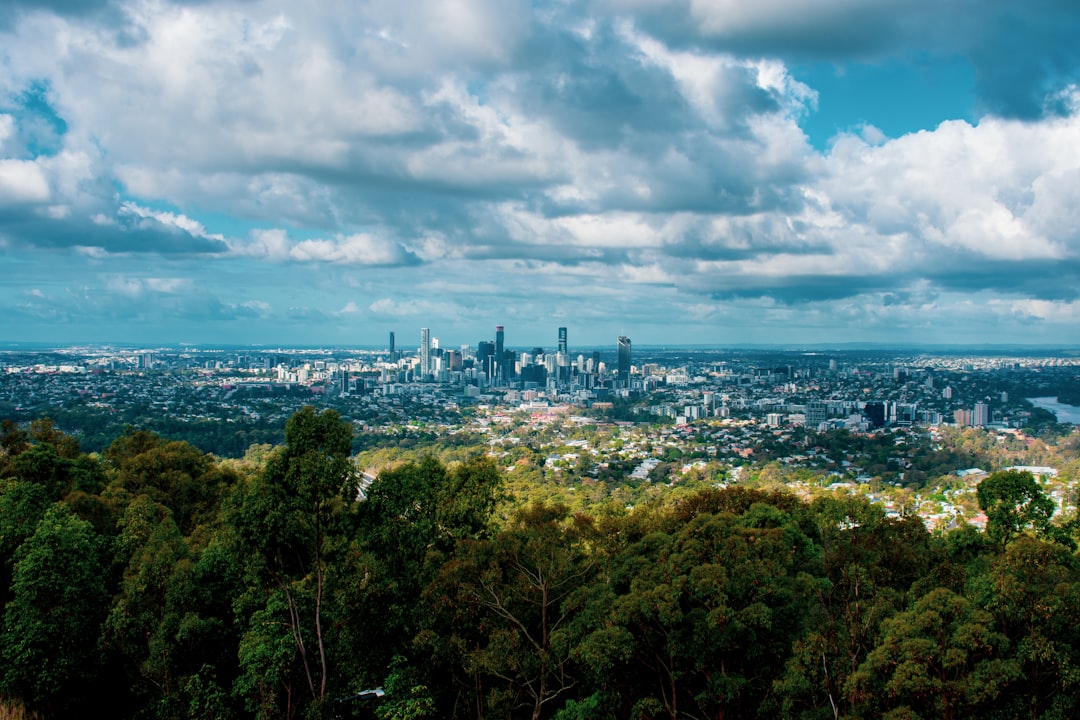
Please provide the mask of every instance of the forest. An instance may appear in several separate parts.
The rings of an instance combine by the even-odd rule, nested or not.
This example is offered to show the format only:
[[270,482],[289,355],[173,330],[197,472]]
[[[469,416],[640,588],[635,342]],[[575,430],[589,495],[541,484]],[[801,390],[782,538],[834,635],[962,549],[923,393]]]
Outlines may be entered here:
[[448,461],[429,455],[386,464],[365,489],[353,457],[353,427],[334,411],[304,407],[287,421],[282,445],[255,447],[241,459],[219,459],[189,444],[131,428],[98,453],[88,453],[47,419],[23,426],[4,420],[0,443],[0,718],[70,718],[94,711],[113,718],[306,718],[603,720],[785,718],[1072,718],[1080,714],[1080,532],[1076,517],[1054,517],[1054,504],[1031,474],[1013,469],[993,472],[977,486],[986,526],[930,533],[916,517],[892,517],[861,497],[825,496],[806,501],[780,488],[711,487],[572,506],[518,493],[492,459],[480,453]]

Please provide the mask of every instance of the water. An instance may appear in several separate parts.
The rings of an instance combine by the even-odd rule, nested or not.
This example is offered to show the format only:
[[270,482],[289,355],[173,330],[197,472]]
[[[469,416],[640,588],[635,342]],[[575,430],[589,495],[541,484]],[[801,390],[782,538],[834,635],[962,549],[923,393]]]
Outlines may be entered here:
[[1080,407],[1066,404],[1058,402],[1057,397],[1040,397],[1038,398],[1026,398],[1032,404],[1054,413],[1059,423],[1070,423],[1080,425]]

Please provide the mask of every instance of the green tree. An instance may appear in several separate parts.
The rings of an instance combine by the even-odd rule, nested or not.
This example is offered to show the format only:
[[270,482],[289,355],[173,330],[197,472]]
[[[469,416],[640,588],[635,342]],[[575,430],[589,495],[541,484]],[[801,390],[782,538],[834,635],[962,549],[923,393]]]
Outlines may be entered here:
[[974,600],[994,616],[996,627],[1010,640],[1011,656],[1021,665],[1021,679],[1010,687],[999,703],[1011,716],[1054,719],[1076,717],[1080,709],[1080,627],[1076,621],[1080,616],[1080,559],[1069,549],[1059,544],[1021,535],[1010,543],[985,571],[971,580]]
[[946,588],[937,588],[918,600],[909,611],[902,612],[882,622],[882,638],[848,681],[847,688],[859,717],[880,717],[904,711],[945,720],[990,716],[1003,690],[1020,676],[1020,664],[1008,655],[1009,643],[1006,637],[995,629],[992,615]]
[[188,535],[196,525],[213,518],[225,490],[236,482],[236,475],[187,442],[166,440],[152,433],[140,430],[131,432],[117,439],[105,452],[110,478],[106,494],[121,508],[136,497],[145,494],[157,502],[169,508],[181,533]]
[[582,516],[571,516],[565,506],[532,505],[518,511],[507,527],[489,540],[463,541],[455,559],[446,565],[433,591],[452,600],[442,606],[458,620],[450,624],[455,635],[448,643],[459,649],[461,666],[472,679],[476,704],[487,713],[509,717],[524,716],[537,720],[559,705],[580,679],[572,656],[580,637],[572,620],[582,601],[582,589],[588,587],[597,569],[587,550],[596,535],[592,520]]
[[1044,534],[1049,527],[1055,507],[1053,501],[1048,498],[1029,471],[1007,470],[993,473],[977,485],[977,497],[980,507],[987,517],[986,531],[992,540],[1004,545],[1020,534],[1028,530]]
[[35,483],[10,478],[0,480],[0,609],[4,606],[10,598],[9,592],[16,551],[23,542],[31,536],[50,504],[45,488]]
[[339,652],[349,654],[349,647],[365,646],[364,658],[356,660],[354,675],[358,682],[382,683],[392,662],[399,671],[413,654],[412,639],[432,623],[427,606],[417,601],[462,540],[489,536],[493,509],[501,497],[502,476],[490,459],[479,457],[447,467],[429,454],[416,461],[382,471],[367,491],[367,499],[358,507],[356,539],[335,569],[336,585],[340,593],[337,602],[347,609],[339,637]]
[[327,599],[332,595],[327,585],[328,565],[345,544],[346,521],[357,501],[357,474],[349,456],[352,443],[352,427],[331,409],[319,413],[309,405],[291,416],[286,425],[285,446],[268,459],[264,474],[238,490],[228,517],[237,532],[240,553],[249,555],[249,590],[238,606],[247,622],[239,656],[244,674],[239,685],[262,712],[269,712],[281,691],[286,705],[278,711],[289,716],[300,707],[300,687],[306,688],[306,698],[320,706],[329,696],[331,673],[328,645]]
[[844,686],[875,646],[880,624],[905,606],[905,592],[934,566],[936,551],[920,521],[914,518],[894,519],[885,517],[882,507],[857,498],[822,497],[811,503],[810,512],[815,521],[820,567],[812,569],[815,577],[807,584],[811,602],[802,618],[807,632],[796,639],[775,690],[784,717],[844,717],[852,712]]
[[99,647],[100,627],[107,611],[106,567],[100,540],[89,523],[76,517],[64,505],[54,505],[47,510],[33,533],[17,550],[12,586],[12,599],[6,607],[0,649],[4,663],[0,676],[0,686],[6,694],[20,698],[35,708],[54,714],[79,713],[81,703],[94,695],[94,683],[102,667]]

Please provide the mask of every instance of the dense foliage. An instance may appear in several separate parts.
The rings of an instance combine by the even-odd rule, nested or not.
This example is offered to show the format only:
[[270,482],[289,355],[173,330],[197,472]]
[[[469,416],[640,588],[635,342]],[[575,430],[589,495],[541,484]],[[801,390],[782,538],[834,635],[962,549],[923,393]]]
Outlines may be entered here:
[[[824,497],[808,503],[786,492],[737,487],[655,495],[633,508],[611,500],[575,510],[557,501],[514,501],[503,472],[484,455],[443,461],[430,457],[390,462],[360,496],[351,429],[336,413],[307,407],[288,420],[282,446],[257,448],[242,461],[218,461],[188,444],[134,429],[91,456],[46,420],[25,431],[7,422],[0,437],[0,693],[8,704],[56,718],[82,716],[88,706],[129,718],[550,718],[554,720],[621,718],[1069,718],[1080,713],[1080,573],[1074,523],[1050,522],[1052,503],[1028,473],[994,472],[978,488],[988,527],[930,534],[916,518],[893,518],[861,498]],[[353,699],[359,691],[385,687],[381,700]]]

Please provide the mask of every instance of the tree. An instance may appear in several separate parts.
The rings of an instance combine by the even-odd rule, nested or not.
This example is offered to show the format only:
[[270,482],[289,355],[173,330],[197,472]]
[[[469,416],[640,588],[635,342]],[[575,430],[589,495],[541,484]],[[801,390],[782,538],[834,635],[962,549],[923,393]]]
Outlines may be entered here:
[[597,569],[587,550],[596,536],[591,519],[571,515],[565,506],[532,505],[517,512],[507,528],[489,540],[464,541],[428,594],[429,601],[438,602],[432,595],[443,597],[442,607],[450,614],[470,622],[451,622],[454,636],[446,643],[461,650],[460,666],[473,677],[474,702],[489,713],[510,717],[522,713],[535,720],[550,712],[578,682],[573,651],[580,639],[572,620],[580,606],[582,588],[587,588]]
[[882,508],[859,498],[821,497],[809,507],[817,522],[817,539],[820,544],[820,576],[812,582],[812,602],[803,619],[807,632],[795,640],[777,689],[784,717],[845,717],[851,712],[844,686],[873,648],[880,623],[903,607],[904,593],[932,567],[934,554],[929,535],[919,520],[913,518],[887,519]]
[[4,666],[0,671],[0,688],[9,695],[21,698],[33,707],[55,713],[74,712],[93,692],[93,682],[101,667],[99,646],[100,626],[107,611],[106,565],[103,561],[101,542],[89,523],[76,517],[64,505],[53,505],[45,513],[32,535],[19,548],[13,573],[12,598],[6,609],[0,646]]
[[199,523],[207,520],[213,515],[226,488],[236,481],[235,473],[222,467],[197,448],[183,441],[170,441],[146,431],[134,431],[117,439],[104,453],[109,466],[110,482],[106,493],[113,501],[122,506],[140,495],[147,495],[155,501],[169,508],[180,531],[186,535]]
[[[287,698],[297,697],[293,668],[298,672],[309,699],[319,704],[327,699],[331,675],[326,636],[327,567],[329,559],[343,547],[345,520],[357,498],[357,474],[351,461],[352,427],[333,410],[319,412],[309,405],[291,416],[286,425],[285,446],[269,458],[263,475],[239,490],[229,516],[238,534],[239,550],[253,555],[249,566],[249,592],[241,603],[248,625],[241,643],[241,662],[249,691],[268,697],[283,689]],[[287,715],[298,706],[286,699]],[[266,650],[272,646],[278,649],[268,654]]]
[[1007,544],[1018,535],[1028,530],[1044,534],[1049,527],[1055,507],[1053,501],[1047,497],[1029,471],[1007,470],[992,473],[977,486],[977,497],[980,507],[987,517],[986,531],[992,540],[1003,545]]
[[1010,543],[985,571],[970,582],[976,601],[995,617],[996,627],[1010,640],[1011,656],[1021,665],[1022,679],[1012,686],[1001,700],[1002,713],[1010,717],[1053,718],[1073,718],[1080,710],[1080,627],[1077,622],[1080,612],[1080,558],[1061,544],[1021,535]]
[[45,489],[38,484],[14,479],[0,479],[0,609],[11,599],[8,593],[16,551],[25,540],[33,535],[35,529],[50,504]]
[[1020,664],[1008,656],[1009,643],[1006,637],[994,628],[993,616],[946,588],[936,588],[921,598],[910,609],[882,622],[882,638],[846,684],[858,714],[876,718],[903,709],[923,716],[946,719],[987,716],[1006,687],[1020,677]]

